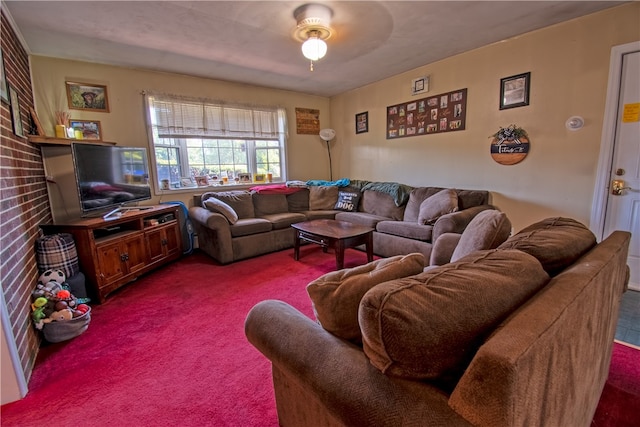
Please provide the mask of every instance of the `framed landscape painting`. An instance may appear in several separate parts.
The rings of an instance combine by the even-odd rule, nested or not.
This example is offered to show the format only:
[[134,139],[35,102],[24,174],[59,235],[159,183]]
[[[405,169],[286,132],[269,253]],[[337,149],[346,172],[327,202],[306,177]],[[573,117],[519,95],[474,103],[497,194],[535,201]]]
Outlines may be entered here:
[[109,106],[106,86],[93,84],[73,82],[66,82],[66,87],[69,109],[88,110],[98,112],[109,112]]
[[79,120],[75,120],[71,119],[70,122],[70,127],[76,130],[80,130],[82,133],[83,139],[92,140],[102,140],[101,125],[99,121]]

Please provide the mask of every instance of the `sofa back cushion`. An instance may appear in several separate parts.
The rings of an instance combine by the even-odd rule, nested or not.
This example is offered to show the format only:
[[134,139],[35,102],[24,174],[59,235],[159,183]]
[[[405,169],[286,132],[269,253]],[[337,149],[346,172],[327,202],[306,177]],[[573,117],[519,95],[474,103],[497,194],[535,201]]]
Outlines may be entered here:
[[372,190],[366,190],[362,192],[362,197],[360,203],[360,211],[377,216],[388,218],[395,220],[402,220],[404,216],[405,205],[398,206],[396,205],[393,197],[389,194],[383,192]]
[[447,264],[412,277],[386,282],[375,287],[366,293],[361,302],[359,310],[359,321],[363,338],[364,352],[374,366],[386,374],[413,379],[427,379],[434,380],[450,387],[459,378],[481,344],[502,321],[548,282],[549,277],[535,258],[523,252],[515,250],[492,250],[476,252],[455,263]]
[[339,190],[337,186],[311,186],[309,189],[309,210],[332,210],[337,202]]
[[361,266],[341,270],[328,273],[308,284],[307,291],[312,301],[314,312],[318,321],[324,329],[341,338],[356,342],[361,342],[361,336],[358,321],[358,309],[361,299],[367,291],[382,282],[417,274],[422,272],[425,262],[424,256],[418,252],[404,256],[398,256],[380,259]]
[[456,212],[458,209],[458,200],[457,193],[452,189],[444,189],[429,197],[422,202],[420,206],[418,218],[418,223],[424,225],[433,225],[437,220],[437,219],[446,214]]
[[303,188],[298,191],[294,193],[290,194],[286,196],[288,205],[288,211],[297,213],[307,211],[309,210],[309,189]]
[[463,232],[451,256],[450,262],[454,262],[467,255],[479,250],[495,249],[508,238],[511,231],[511,223],[506,214],[497,210],[489,209],[477,214],[468,225]]
[[236,213],[239,219],[251,218],[255,217],[252,195],[250,192],[241,190],[233,190],[235,191],[211,192],[204,193],[201,197],[201,203],[204,207],[204,201],[212,197],[222,201],[231,207]]
[[237,214],[233,208],[221,200],[214,197],[210,197],[202,202],[205,208],[213,212],[221,213],[227,220],[232,225],[236,223],[239,219]]
[[533,224],[520,231],[498,247],[500,249],[517,249],[529,253],[535,257],[542,263],[543,267],[552,277],[570,265],[596,245],[596,236],[585,226],[572,218],[552,217]]
[[258,217],[263,217],[263,216],[288,212],[288,206],[287,199],[285,194],[268,194],[252,193],[255,216]]
[[[411,191],[404,215],[404,221],[417,222],[419,214],[420,206],[425,199],[434,195],[445,188],[439,187],[418,187]],[[489,204],[489,192],[484,190],[465,190],[455,189],[458,196],[458,210],[463,210],[475,206]]]

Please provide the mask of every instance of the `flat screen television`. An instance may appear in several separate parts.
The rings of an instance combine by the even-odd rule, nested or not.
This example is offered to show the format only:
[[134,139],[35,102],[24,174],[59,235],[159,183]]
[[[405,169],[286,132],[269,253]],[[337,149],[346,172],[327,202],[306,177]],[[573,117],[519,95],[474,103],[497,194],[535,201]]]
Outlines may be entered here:
[[149,182],[148,158],[146,148],[136,147],[128,147],[81,143],[72,143],[72,155],[78,193],[83,217],[101,211],[112,210],[103,217],[115,216],[129,204],[151,199],[151,190]]

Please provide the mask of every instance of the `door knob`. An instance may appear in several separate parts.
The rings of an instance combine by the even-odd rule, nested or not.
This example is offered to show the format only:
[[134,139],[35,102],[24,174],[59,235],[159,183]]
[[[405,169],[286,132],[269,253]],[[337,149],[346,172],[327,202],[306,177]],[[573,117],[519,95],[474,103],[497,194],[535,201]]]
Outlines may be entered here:
[[624,190],[628,190],[632,188],[631,187],[625,186],[625,184],[624,180],[613,180],[612,183],[611,195],[622,195]]

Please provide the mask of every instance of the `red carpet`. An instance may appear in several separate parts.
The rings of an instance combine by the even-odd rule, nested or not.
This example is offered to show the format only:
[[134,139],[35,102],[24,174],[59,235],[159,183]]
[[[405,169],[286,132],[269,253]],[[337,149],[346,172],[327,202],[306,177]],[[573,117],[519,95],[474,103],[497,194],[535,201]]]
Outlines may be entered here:
[[[105,304],[92,306],[92,324],[84,334],[70,341],[46,346],[41,349],[29,386],[29,394],[20,401],[1,406],[2,426],[165,426],[277,426],[269,362],[245,340],[243,325],[246,314],[253,305],[265,299],[279,299],[289,303],[312,318],[312,308],[304,287],[308,282],[335,268],[335,260],[332,254],[324,254],[315,246],[302,247],[300,262],[293,261],[291,249],[221,267],[204,255],[196,253],[140,279],[112,295]],[[638,405],[640,375],[626,376],[627,365],[638,362],[640,351],[628,352],[624,346],[615,345],[611,384],[605,388],[606,413],[600,414],[596,427],[624,426],[632,424],[615,423]],[[366,254],[349,249],[345,256],[345,267],[366,263]]]

